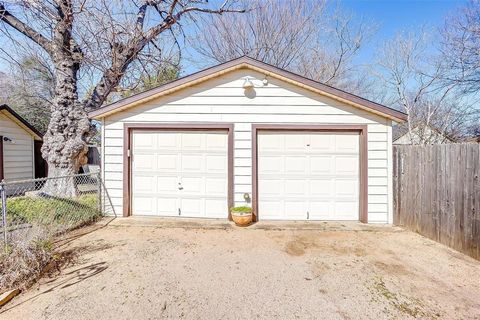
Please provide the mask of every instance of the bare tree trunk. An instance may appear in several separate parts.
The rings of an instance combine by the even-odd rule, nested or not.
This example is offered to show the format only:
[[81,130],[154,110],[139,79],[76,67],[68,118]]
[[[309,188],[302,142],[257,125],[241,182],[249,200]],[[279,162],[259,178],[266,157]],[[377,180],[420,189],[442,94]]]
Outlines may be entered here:
[[[129,66],[134,62],[139,61],[139,55],[150,43],[152,47],[158,48],[154,42],[162,32],[170,31],[173,26],[178,24],[183,15],[188,17],[194,13],[222,14],[229,12],[245,12],[245,10],[232,8],[229,0],[224,0],[217,9],[212,9],[206,0],[196,1],[161,0],[141,0],[136,14],[130,14],[131,1],[120,1],[117,9],[109,9],[109,1],[90,1],[87,5],[84,1],[66,0],[46,1],[18,1],[9,5],[22,12],[18,17],[6,8],[4,2],[0,1],[0,22],[16,30],[45,50],[52,62],[55,70],[55,87],[50,120],[42,148],[42,155],[49,165],[49,179],[41,191],[54,196],[75,196],[77,192],[74,179],[57,178],[61,176],[76,174],[86,158],[87,142],[95,131],[88,118],[87,112],[101,106],[115,87],[119,84]],[[100,66],[103,72],[99,82],[94,88],[92,94],[81,103],[78,98],[78,75],[80,67],[88,65],[96,69]],[[160,14],[160,22],[151,17],[146,22],[147,9]],[[103,69],[105,57],[110,60],[109,68]],[[75,20],[79,27],[74,38],[73,33]],[[131,17],[131,22],[126,21],[123,15]],[[81,48],[88,54],[86,59]],[[106,24],[98,25],[99,20]],[[90,25],[90,18],[95,21]],[[119,21],[117,16],[123,16]],[[42,27],[37,32],[36,27]],[[95,39],[91,42],[93,34]]]
[[[48,176],[53,178],[63,176],[77,174],[88,152],[87,140],[94,130],[90,123],[84,105],[78,101],[77,82],[80,65],[81,53],[73,48],[73,50],[65,49],[63,42],[55,52],[53,58],[56,71],[55,96],[52,107],[51,118],[42,148],[42,155],[48,164]],[[50,195],[72,197],[78,193],[73,178],[71,179],[56,179],[48,180],[42,191]],[[67,27],[56,35],[61,39],[70,39],[69,31]]]

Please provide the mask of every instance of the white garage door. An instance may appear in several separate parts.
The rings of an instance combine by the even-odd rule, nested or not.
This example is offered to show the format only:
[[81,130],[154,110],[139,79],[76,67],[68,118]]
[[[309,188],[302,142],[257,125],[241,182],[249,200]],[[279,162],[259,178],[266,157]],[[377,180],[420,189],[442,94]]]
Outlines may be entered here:
[[329,133],[281,132],[259,131],[257,140],[258,160],[258,203],[259,219],[288,220],[359,220],[359,133]]
[[163,131],[133,131],[132,162],[132,214],[137,215],[177,216],[184,217],[228,218],[228,206],[227,202],[228,186],[228,178],[227,133],[223,131],[182,131]]

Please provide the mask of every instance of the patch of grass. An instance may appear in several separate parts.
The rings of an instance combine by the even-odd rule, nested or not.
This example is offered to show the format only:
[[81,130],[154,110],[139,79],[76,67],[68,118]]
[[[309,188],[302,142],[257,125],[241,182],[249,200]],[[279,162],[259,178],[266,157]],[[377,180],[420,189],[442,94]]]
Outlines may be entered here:
[[9,230],[9,241],[8,245],[0,249],[0,292],[10,288],[26,288],[49,267],[56,259],[54,244],[55,237],[64,232],[81,227],[98,220],[103,215],[98,206],[98,198],[96,194],[85,194],[75,198],[46,197],[36,197],[26,196],[7,198],[7,215]]
[[375,280],[373,287],[376,293],[381,295],[384,298],[399,311],[412,317],[417,318],[419,317],[422,318],[428,317],[433,319],[437,317],[437,315],[432,315],[428,316],[426,312],[423,310],[421,302],[417,299],[409,298],[400,294],[395,293],[391,291],[387,288],[385,283],[383,279],[380,277]]
[[384,281],[382,278],[378,278],[375,282],[374,287],[374,289],[386,299],[390,301],[393,300],[397,300],[397,295],[389,290],[386,286]]
[[10,221],[15,221],[15,224],[21,223],[36,224],[41,224],[43,225],[52,223],[74,227],[97,220],[102,214],[98,209],[97,194],[86,194],[73,199],[68,198],[48,197],[30,197],[26,196],[9,198],[7,202],[7,214]]

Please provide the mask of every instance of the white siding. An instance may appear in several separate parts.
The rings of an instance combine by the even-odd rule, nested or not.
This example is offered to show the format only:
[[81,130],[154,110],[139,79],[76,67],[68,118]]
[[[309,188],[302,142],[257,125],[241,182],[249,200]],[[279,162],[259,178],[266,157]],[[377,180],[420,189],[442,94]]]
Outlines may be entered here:
[[[383,117],[338,102],[276,79],[270,79],[267,86],[262,85],[263,74],[249,70],[238,70],[181,91],[111,115],[103,119],[105,144],[104,157],[105,182],[118,213],[122,213],[123,127],[124,123],[154,122],[159,123],[206,122],[221,122],[234,123],[234,175],[235,191],[234,200],[237,205],[244,204],[243,193],[252,191],[251,164],[252,166],[251,133],[252,123],[327,124],[368,124],[368,152],[369,166],[368,206],[369,222],[391,223],[391,206],[389,202],[391,191],[391,121]],[[249,77],[255,85],[255,94],[245,94],[242,87],[245,77]]]
[[12,139],[12,142],[4,141],[3,145],[4,151],[4,175],[5,180],[9,180],[30,179],[34,177],[33,160],[33,137],[19,125],[11,119],[1,112],[0,113],[0,135]]

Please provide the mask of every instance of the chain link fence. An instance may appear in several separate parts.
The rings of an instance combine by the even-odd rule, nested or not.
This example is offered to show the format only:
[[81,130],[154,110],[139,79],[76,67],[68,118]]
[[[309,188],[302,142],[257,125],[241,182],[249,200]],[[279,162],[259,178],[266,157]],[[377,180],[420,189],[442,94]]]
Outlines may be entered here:
[[116,216],[115,212],[109,196],[99,173],[89,173],[68,176],[17,181],[0,181],[0,205],[2,217],[0,228],[0,244],[3,244],[0,255],[0,291],[18,283],[24,283],[24,280],[39,272],[51,257],[54,239],[69,231],[92,223],[107,215]]

